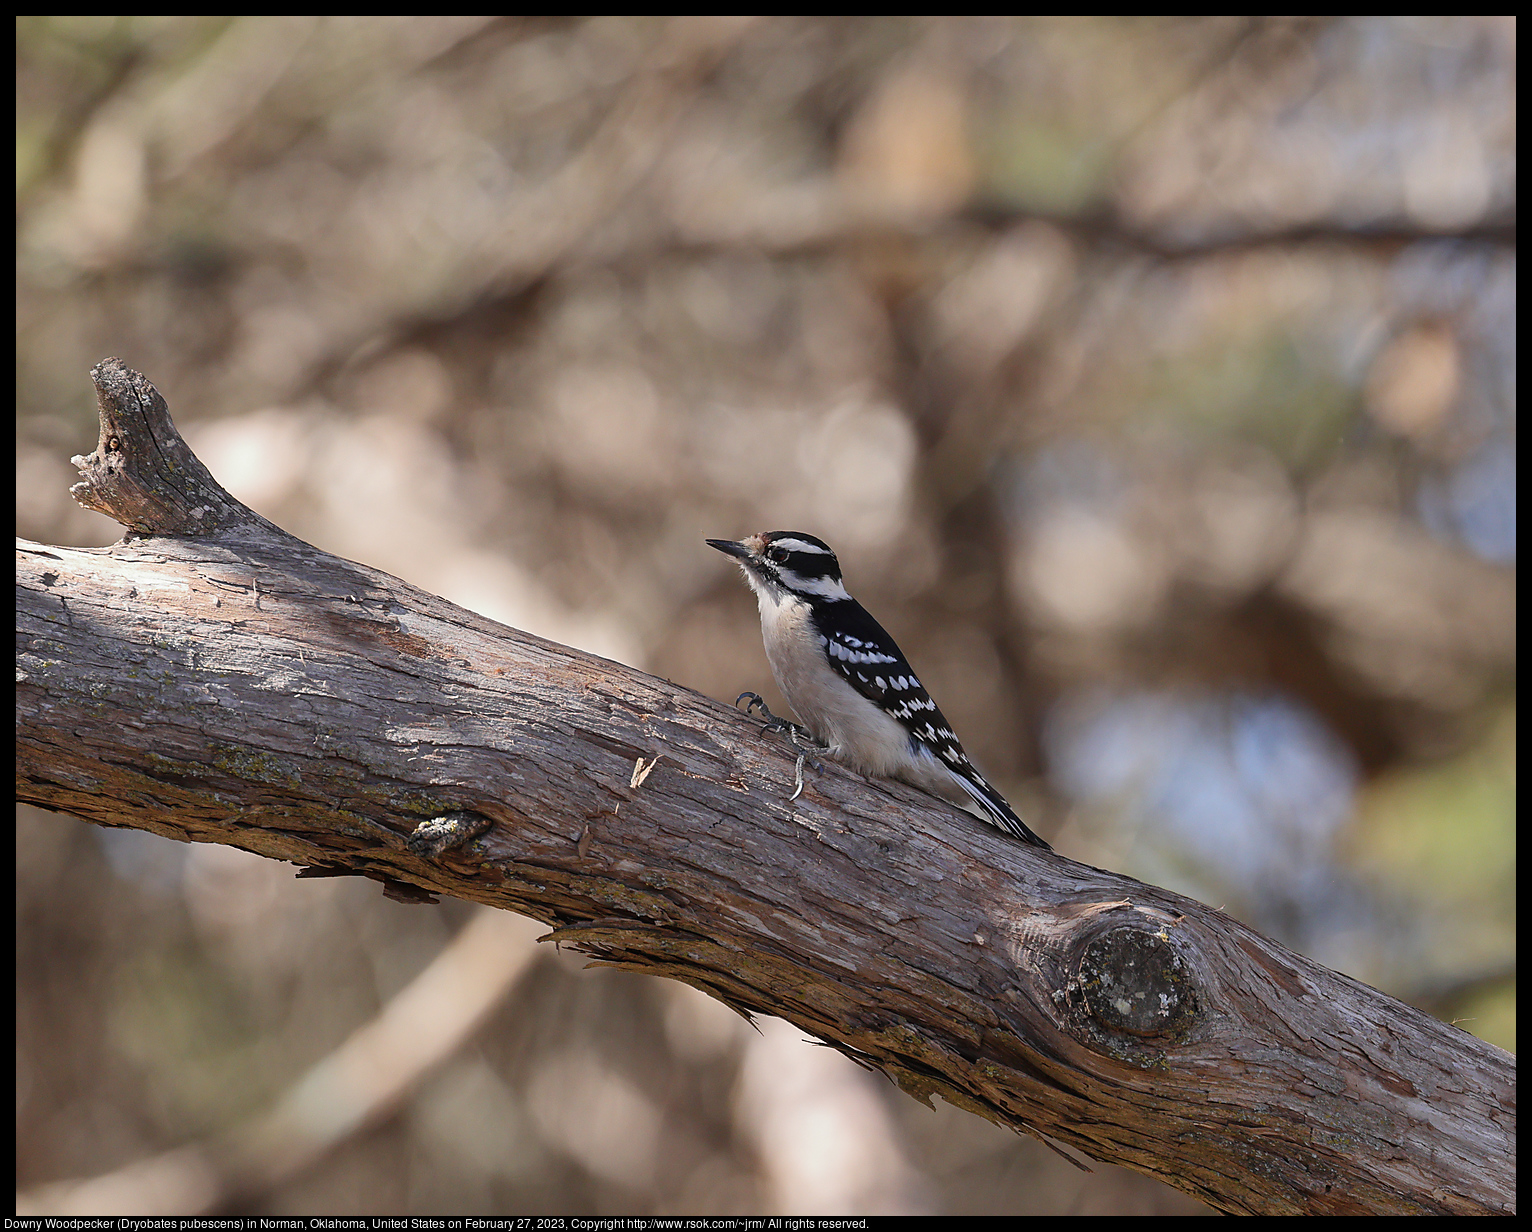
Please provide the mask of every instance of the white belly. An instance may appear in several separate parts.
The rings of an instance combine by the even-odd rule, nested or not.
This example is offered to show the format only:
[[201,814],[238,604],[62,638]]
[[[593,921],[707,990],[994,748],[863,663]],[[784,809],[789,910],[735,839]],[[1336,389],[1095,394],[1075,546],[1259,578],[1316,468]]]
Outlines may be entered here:
[[913,744],[904,726],[860,695],[831,667],[824,648],[809,618],[809,605],[794,597],[757,583],[751,578],[760,606],[764,647],[778,686],[802,725],[819,741],[828,746],[827,755],[861,773],[903,779],[987,821],[993,821],[949,769],[924,746]]
[[912,761],[908,732],[897,721],[858,695],[830,665],[823,646],[810,621],[808,605],[786,595],[779,601],[766,592],[759,592],[764,645],[778,686],[802,724],[820,741],[830,746],[829,755],[861,772],[885,776],[906,777]]

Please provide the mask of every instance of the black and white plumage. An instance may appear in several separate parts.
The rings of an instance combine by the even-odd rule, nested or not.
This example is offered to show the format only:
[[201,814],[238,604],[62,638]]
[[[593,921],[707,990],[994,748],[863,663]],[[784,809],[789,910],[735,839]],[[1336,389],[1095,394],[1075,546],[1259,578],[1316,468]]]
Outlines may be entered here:
[[878,622],[845,590],[836,555],[822,540],[802,532],[772,531],[737,540],[709,539],[707,544],[737,559],[758,600],[766,652],[779,688],[812,737],[827,746],[827,755],[861,772],[904,780],[932,793],[1021,840],[1050,850],[976,769],[939,708],[920,683],[902,652]]

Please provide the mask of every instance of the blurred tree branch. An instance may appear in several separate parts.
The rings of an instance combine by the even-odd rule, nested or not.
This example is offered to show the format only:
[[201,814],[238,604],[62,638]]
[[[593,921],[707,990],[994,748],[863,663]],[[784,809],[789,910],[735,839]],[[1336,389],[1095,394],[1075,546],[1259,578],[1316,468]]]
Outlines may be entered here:
[[[324,871],[356,873],[517,911],[554,926],[553,936],[608,964],[684,980],[742,1011],[780,1015],[889,1076],[918,1099],[937,1095],[986,1118],[1160,1178],[1226,1211],[1452,1213],[1514,1210],[1514,1061],[1507,1053],[1292,953],[1200,903],[1012,843],[908,789],[825,767],[802,800],[786,801],[792,756],[718,703],[654,677],[510,629],[291,537],[226,494],[177,435],[163,401],[144,378],[111,359],[96,368],[102,439],[75,497],[131,527],[125,543],[95,551],[18,543],[18,799],[100,823],[231,845]],[[420,825],[447,813],[471,819],[456,835]]]
[[105,1211],[136,1214],[175,1213],[184,1216],[227,1210],[238,1200],[259,1198],[307,1170],[350,1138],[385,1121],[421,1081],[459,1048],[503,999],[513,996],[533,965],[535,923],[507,914],[483,909],[441,950],[424,970],[336,1049],[314,1065],[270,1107],[225,1132],[92,1177],[50,1183],[17,1193],[17,1213],[58,1217]]

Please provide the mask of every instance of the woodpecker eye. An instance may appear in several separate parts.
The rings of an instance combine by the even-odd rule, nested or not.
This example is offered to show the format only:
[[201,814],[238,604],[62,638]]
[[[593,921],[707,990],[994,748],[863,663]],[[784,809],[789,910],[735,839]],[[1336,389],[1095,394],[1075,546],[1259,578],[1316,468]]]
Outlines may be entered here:
[[784,564],[788,560],[789,554],[787,550],[780,547],[769,548],[766,554],[768,558],[775,563],[780,564]]

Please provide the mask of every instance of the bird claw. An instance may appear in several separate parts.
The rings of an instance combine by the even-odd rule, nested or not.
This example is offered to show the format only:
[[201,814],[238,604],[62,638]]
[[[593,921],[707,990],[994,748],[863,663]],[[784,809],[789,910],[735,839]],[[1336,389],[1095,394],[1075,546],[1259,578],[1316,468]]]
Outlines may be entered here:
[[805,727],[772,714],[763,698],[754,692],[745,691],[736,698],[735,705],[748,698],[744,711],[748,716],[757,709],[765,720],[762,733],[769,731],[785,735],[791,745],[799,751],[795,766],[795,789],[789,800],[796,800],[804,790],[803,772],[806,761],[817,770],[823,769],[817,761],[808,761],[809,752],[824,752],[830,746],[817,742]]
[[[807,754],[800,752],[795,762],[795,790],[789,798],[789,802],[794,801],[802,794],[804,787],[803,771]],[[819,769],[818,763],[815,763],[815,768]]]
[[760,695],[751,691],[745,691],[738,695],[734,703],[736,707],[746,698],[751,699],[745,708],[745,713],[749,715],[757,706],[769,720],[775,721],[775,717],[771,713],[764,700]]
[[830,746],[820,744],[805,727],[775,715],[769,709],[763,698],[754,692],[746,691],[736,698],[735,705],[746,698],[750,699],[744,709],[747,716],[757,709],[765,720],[762,732],[770,731],[786,735],[790,743],[799,748],[807,748],[813,751],[823,752]]

